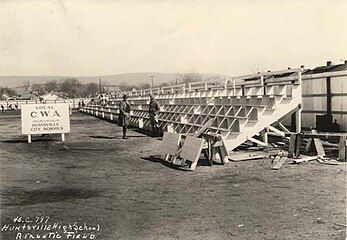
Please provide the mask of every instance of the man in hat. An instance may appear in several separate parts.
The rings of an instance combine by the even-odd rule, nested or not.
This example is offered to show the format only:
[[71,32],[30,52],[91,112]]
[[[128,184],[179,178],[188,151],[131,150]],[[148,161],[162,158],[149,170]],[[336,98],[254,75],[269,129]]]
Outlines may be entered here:
[[126,133],[127,127],[128,123],[129,125],[130,111],[130,105],[128,101],[127,100],[128,96],[127,95],[123,95],[123,99],[119,104],[119,125],[123,127],[123,139],[127,139]]
[[160,106],[157,100],[156,101],[154,97],[151,93],[150,95],[149,112],[149,117],[152,128],[152,132],[154,137],[158,137],[160,132],[159,131],[159,117],[158,115],[160,111]]

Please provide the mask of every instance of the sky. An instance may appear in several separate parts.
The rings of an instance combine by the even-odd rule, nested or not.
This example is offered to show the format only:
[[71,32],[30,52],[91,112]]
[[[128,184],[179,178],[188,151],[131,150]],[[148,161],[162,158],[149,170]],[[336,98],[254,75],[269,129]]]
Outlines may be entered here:
[[323,65],[329,60],[338,63],[347,59],[347,0],[305,0],[297,1],[265,0],[261,1],[249,0],[224,0],[199,1],[147,0],[135,1],[78,0],[45,1],[26,0],[18,1],[0,0],[0,75],[56,75],[89,76],[136,72],[185,72],[190,69],[197,72],[226,74],[232,76],[270,70],[279,70],[304,65],[308,68]]

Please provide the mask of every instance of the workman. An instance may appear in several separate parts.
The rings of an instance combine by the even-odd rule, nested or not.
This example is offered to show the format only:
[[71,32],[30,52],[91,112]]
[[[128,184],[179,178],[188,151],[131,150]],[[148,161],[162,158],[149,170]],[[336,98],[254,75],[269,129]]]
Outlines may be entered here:
[[127,139],[126,130],[127,132],[127,127],[129,123],[130,113],[130,105],[128,101],[127,100],[128,96],[125,94],[123,95],[123,99],[119,104],[119,113],[118,124],[123,127],[123,139]]
[[149,110],[149,117],[152,129],[152,136],[154,137],[158,137],[160,133],[159,122],[159,118],[160,106],[158,102],[151,93],[149,96],[150,97]]

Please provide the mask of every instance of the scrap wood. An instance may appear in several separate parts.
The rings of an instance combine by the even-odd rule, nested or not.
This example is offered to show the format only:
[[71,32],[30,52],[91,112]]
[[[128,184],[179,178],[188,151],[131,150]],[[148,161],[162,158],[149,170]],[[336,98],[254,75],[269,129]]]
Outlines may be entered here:
[[326,141],[321,140],[324,147],[325,146],[333,148],[337,148],[338,150],[339,146],[339,143],[333,143]]
[[323,156],[325,156],[325,153],[322,142],[320,139],[316,138],[313,139],[316,150],[318,155]]
[[296,141],[295,145],[296,143],[295,150],[295,156],[298,157],[300,156],[300,149],[302,144],[302,140],[303,138],[302,134],[298,134],[296,137]]
[[292,158],[294,154],[296,145],[296,134],[291,134],[290,137],[289,146],[288,153],[288,157]]
[[[314,138],[325,139],[329,137],[340,137],[342,136],[347,137],[347,133],[336,133],[326,132],[316,133],[318,132],[314,129],[310,131],[312,132],[301,132],[301,134],[302,134],[306,137]],[[293,133],[286,133],[286,136],[289,136]]]
[[281,157],[281,159],[270,169],[275,170],[276,170],[280,169],[283,164],[284,164],[287,159],[287,157],[283,156],[285,157]]
[[284,142],[277,141],[275,144],[277,145],[284,146],[287,144]]
[[265,147],[253,146],[251,147],[249,147],[248,150],[258,151],[262,151],[264,148]]
[[298,159],[293,159],[293,163],[299,163],[306,162],[319,159],[322,158],[318,155],[314,156],[306,156],[302,158]]
[[328,160],[322,160],[324,161],[320,162],[321,164],[334,165],[339,165],[339,162],[335,160],[330,160],[332,159]]
[[315,156],[306,156],[302,158],[298,159],[293,159],[293,163],[297,163],[308,162],[314,160],[322,164],[333,165],[339,165],[339,163],[335,160],[334,160],[324,157],[317,155]]
[[281,156],[277,155],[272,161],[272,163],[277,163],[281,158]]
[[228,157],[229,159],[230,160],[235,162],[237,161],[241,161],[252,160],[266,158],[264,157],[266,156],[255,153],[244,153],[240,154],[234,154]]
[[280,150],[277,154],[273,154],[269,157],[272,158],[273,158],[272,161],[272,163],[277,163],[281,158],[281,157],[285,156],[285,152],[282,150]]

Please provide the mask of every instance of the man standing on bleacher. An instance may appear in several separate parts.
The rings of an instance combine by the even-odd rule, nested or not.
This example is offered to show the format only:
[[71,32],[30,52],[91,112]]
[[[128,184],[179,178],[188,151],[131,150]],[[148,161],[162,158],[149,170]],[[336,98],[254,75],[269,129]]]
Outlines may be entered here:
[[158,137],[160,133],[159,128],[159,118],[160,106],[157,100],[155,100],[153,95],[151,94],[150,93],[149,113],[149,117],[152,128],[152,136],[154,137]]

